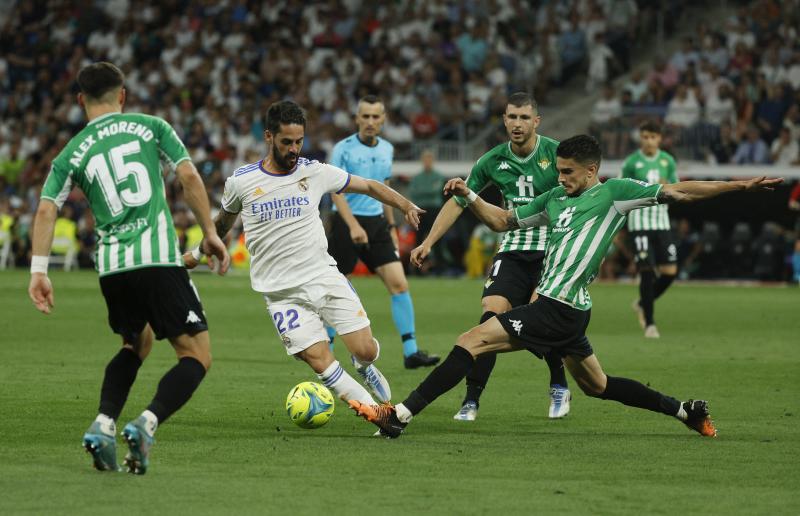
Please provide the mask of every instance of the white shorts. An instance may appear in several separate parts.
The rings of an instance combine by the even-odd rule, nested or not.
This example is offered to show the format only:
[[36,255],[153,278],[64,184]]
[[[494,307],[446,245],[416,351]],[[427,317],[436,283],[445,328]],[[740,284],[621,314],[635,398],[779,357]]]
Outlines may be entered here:
[[299,286],[279,291],[263,293],[268,311],[289,355],[294,355],[318,342],[327,342],[329,338],[324,326],[324,322],[334,328],[339,335],[350,333],[369,326],[370,322],[357,294],[348,280],[333,266],[323,274]]

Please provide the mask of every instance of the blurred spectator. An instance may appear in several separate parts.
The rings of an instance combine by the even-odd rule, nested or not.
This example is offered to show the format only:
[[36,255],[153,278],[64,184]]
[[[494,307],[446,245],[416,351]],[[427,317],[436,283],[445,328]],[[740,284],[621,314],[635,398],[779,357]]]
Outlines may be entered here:
[[641,70],[637,70],[632,73],[630,77],[623,87],[623,90],[630,92],[632,101],[635,104],[640,103],[647,93],[648,89],[648,85]]
[[740,142],[735,154],[731,161],[736,164],[763,164],[768,163],[769,157],[768,149],[766,143],[761,139],[759,129],[754,126],[750,126],[747,131],[747,137]]
[[781,165],[787,166],[800,164],[800,148],[797,141],[791,138],[791,132],[787,127],[781,128],[779,137],[773,141],[770,152],[772,164]]
[[682,84],[677,87],[675,95],[668,105],[664,123],[668,125],[684,129],[694,126],[700,120],[700,105],[693,90]]
[[587,93],[593,93],[598,86],[605,83],[609,76],[609,69],[610,61],[613,61],[614,55],[610,48],[605,44],[605,38],[603,33],[596,33],[594,42],[589,51],[589,66],[586,87]]
[[789,106],[787,101],[784,97],[783,87],[778,85],[771,85],[767,87],[767,93],[766,98],[759,102],[755,110],[756,121],[762,131],[763,135],[767,141],[772,141],[777,135]]
[[562,64],[562,76],[561,83],[570,79],[582,65],[587,53],[587,44],[584,32],[579,25],[579,20],[577,14],[574,14],[571,19],[568,28],[563,31],[559,37],[558,43]]
[[730,122],[723,122],[720,126],[719,138],[712,141],[706,157],[708,162],[715,164],[727,164],[731,163],[733,157],[736,153],[738,148],[738,143],[734,137],[734,133]]
[[720,126],[724,123],[736,123],[736,110],[730,87],[726,84],[721,84],[717,91],[713,92],[709,97],[706,97],[705,110],[705,120],[709,123],[715,126]]
[[655,64],[653,69],[648,77],[648,83],[656,83],[665,89],[670,90],[677,85],[679,78],[679,72],[661,56],[657,56],[655,59]]
[[700,60],[700,55],[694,47],[693,41],[691,37],[685,37],[682,41],[682,45],[680,49],[674,53],[670,59],[670,65],[680,73],[686,72],[690,65],[697,65]]

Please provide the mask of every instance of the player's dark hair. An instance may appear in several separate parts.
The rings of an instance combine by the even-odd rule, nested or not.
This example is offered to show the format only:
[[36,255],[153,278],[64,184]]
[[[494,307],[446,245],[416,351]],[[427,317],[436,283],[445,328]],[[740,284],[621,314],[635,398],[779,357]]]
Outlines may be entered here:
[[376,95],[372,94],[368,94],[363,97],[359,100],[359,103],[363,102],[368,104],[372,104],[383,103],[381,99]]
[[291,101],[283,100],[272,104],[268,109],[266,117],[266,129],[274,135],[278,133],[281,125],[297,124],[306,127],[306,119],[304,110],[297,104]]
[[599,166],[602,156],[600,145],[594,137],[585,134],[571,137],[560,142],[557,148],[556,156],[567,159],[572,159],[584,166],[595,163]]
[[531,95],[526,92],[516,92],[508,97],[507,105],[512,105],[516,107],[523,107],[529,105],[531,105],[534,111],[538,113],[538,104],[532,95]]
[[650,132],[661,135],[662,131],[661,125],[657,122],[652,120],[648,120],[640,124],[639,128],[640,132],[645,131]]
[[82,93],[91,100],[100,100],[108,93],[123,86],[124,82],[124,74],[118,67],[111,63],[107,62],[97,62],[82,68],[77,75],[77,83]]

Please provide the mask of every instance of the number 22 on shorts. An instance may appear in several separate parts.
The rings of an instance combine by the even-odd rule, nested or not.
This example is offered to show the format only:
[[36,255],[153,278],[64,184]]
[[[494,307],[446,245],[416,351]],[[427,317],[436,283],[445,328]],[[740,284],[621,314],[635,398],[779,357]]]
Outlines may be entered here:
[[[273,313],[273,319],[280,335],[284,333],[288,330],[294,330],[300,326],[298,322],[299,314],[295,309],[290,309],[285,312],[286,313],[277,311]],[[285,321],[287,326],[283,326]]]

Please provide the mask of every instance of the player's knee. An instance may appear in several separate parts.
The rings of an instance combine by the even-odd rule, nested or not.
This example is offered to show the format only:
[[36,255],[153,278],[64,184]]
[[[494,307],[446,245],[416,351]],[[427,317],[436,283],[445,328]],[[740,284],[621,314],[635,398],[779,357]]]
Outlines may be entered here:
[[409,290],[407,281],[403,278],[389,280],[388,286],[389,292],[393,295],[405,293]]
[[599,382],[592,381],[591,379],[586,379],[578,378],[577,382],[583,393],[591,397],[601,397],[605,390],[605,386],[600,385]]
[[478,328],[476,327],[460,335],[457,339],[456,344],[461,347],[469,351],[474,355],[473,351],[474,352],[481,341]]

